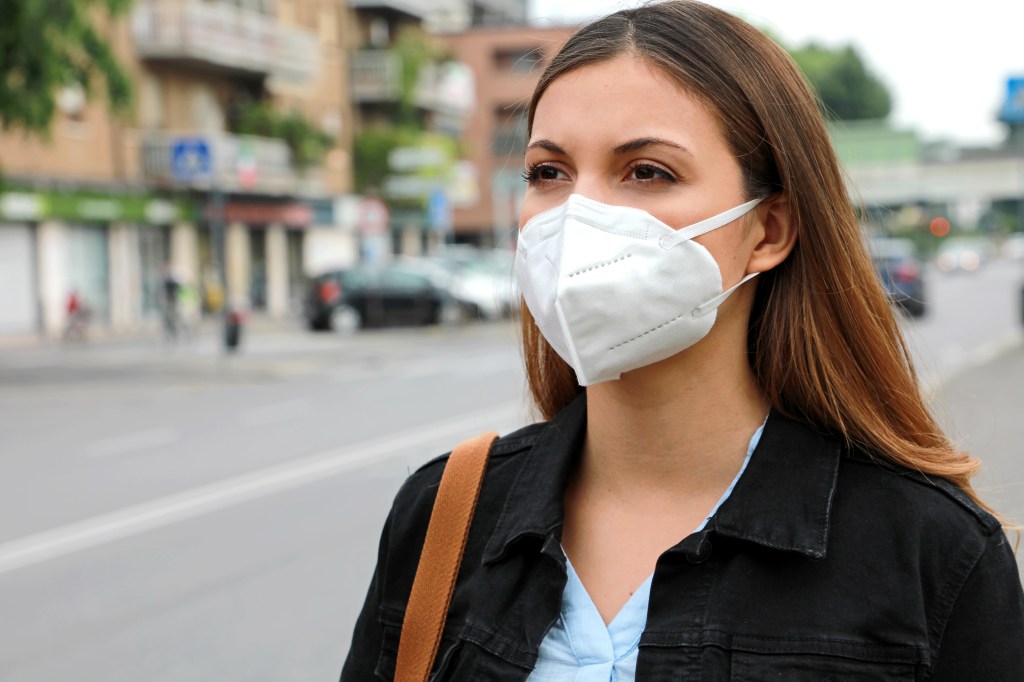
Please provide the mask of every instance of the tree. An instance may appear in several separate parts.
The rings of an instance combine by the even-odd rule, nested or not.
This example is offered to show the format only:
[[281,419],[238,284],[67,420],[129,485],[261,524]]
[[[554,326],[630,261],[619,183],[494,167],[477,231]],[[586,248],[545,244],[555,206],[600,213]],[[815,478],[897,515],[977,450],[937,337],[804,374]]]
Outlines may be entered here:
[[291,152],[292,166],[298,170],[303,171],[314,165],[319,164],[335,144],[335,139],[321,130],[300,113],[296,111],[281,112],[274,108],[271,102],[255,102],[244,100],[237,104],[229,128],[235,133],[268,137],[284,140]]
[[813,42],[801,48],[789,52],[821,99],[824,115],[833,120],[879,119],[887,117],[891,111],[892,101],[886,86],[872,73],[868,70],[855,48],[849,45],[835,50],[828,49]]
[[101,16],[115,17],[131,7],[131,0],[0,0],[0,127],[5,130],[20,128],[30,132],[46,133],[55,114],[57,92],[64,87],[81,86],[87,97],[93,94],[98,80],[102,83],[114,111],[125,112],[131,101],[131,82],[104,38],[96,29],[95,20]]

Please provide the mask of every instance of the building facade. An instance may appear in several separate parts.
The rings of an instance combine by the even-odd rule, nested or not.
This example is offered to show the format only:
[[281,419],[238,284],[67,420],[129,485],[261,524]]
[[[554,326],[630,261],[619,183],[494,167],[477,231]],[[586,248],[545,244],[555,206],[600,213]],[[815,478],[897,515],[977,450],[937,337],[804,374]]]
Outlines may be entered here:
[[[66,325],[67,301],[74,291],[91,312],[92,326],[115,333],[152,325],[160,313],[162,281],[170,274],[194,291],[209,312],[228,303],[283,316],[294,306],[307,270],[355,260],[354,226],[343,206],[351,187],[352,122],[348,93],[347,11],[341,0],[139,0],[127,15],[106,25],[109,40],[135,84],[134,112],[126,118],[115,118],[102,101],[88,102],[72,88],[59,94],[57,115],[48,140],[14,132],[0,135],[0,159],[5,179],[0,199],[0,269],[6,293],[0,306],[0,334],[58,336]],[[319,145],[318,153],[308,154],[309,144]]]
[[457,59],[469,65],[475,77],[477,102],[463,133],[463,141],[476,178],[478,189],[476,200],[455,208],[453,215],[455,240],[480,246],[507,248],[513,247],[525,185],[522,178],[523,156],[527,142],[526,110],[531,94],[544,67],[574,31],[575,27],[532,27],[519,25],[477,27],[461,33],[443,36],[446,44]]

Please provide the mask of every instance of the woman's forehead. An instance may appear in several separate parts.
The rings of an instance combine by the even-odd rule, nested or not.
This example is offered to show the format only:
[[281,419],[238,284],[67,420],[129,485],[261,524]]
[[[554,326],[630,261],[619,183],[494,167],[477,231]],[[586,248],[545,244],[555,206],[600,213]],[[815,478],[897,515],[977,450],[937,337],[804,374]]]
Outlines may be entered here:
[[694,96],[677,81],[649,62],[631,55],[621,55],[612,59],[581,67],[558,77],[550,84],[538,101],[534,115],[531,142],[543,139],[552,140],[563,147],[575,141],[587,144],[609,144],[616,146],[625,140],[640,137],[670,138],[687,147],[699,147],[722,142],[716,119],[700,99]]

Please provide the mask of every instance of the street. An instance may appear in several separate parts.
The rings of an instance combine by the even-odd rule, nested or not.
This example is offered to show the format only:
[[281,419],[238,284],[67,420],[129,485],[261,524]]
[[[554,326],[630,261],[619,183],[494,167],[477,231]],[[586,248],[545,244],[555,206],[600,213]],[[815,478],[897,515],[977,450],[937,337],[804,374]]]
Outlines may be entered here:
[[[393,496],[410,471],[480,430],[509,431],[530,420],[514,324],[490,323],[462,327],[369,331],[349,337],[309,333],[298,324],[248,333],[238,358],[221,356],[214,328],[189,345],[173,348],[157,340],[108,342],[0,351],[0,669],[3,682],[47,682],[72,678],[85,682],[294,681],[336,680],[375,560],[378,535]],[[1024,274],[1019,263],[1000,261],[967,276],[928,272],[930,315],[904,324],[925,387],[941,422],[957,443],[982,459],[985,469],[977,481],[983,496],[1009,518],[1024,521],[1024,462],[1017,454],[1024,439],[1024,364],[1019,295]]]

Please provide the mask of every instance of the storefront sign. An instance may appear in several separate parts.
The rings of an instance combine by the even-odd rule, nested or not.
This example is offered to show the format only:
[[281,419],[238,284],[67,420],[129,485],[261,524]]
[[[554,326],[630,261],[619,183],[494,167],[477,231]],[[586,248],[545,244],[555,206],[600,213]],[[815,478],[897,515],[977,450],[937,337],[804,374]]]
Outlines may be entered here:
[[[278,224],[289,227],[307,227],[314,223],[314,210],[305,203],[295,202],[269,203],[237,202],[230,202],[225,205],[223,219],[227,223],[243,223],[247,225],[265,225]],[[212,206],[208,204],[204,210],[204,217],[209,221],[215,217],[215,212]]]
[[0,218],[12,220],[43,220],[52,219],[96,223],[125,222],[143,224],[164,225],[183,220],[194,219],[195,211],[189,202],[142,195],[123,196],[109,195],[96,195],[73,192],[67,193],[20,191],[13,191],[0,194]]
[[41,197],[36,194],[17,192],[0,194],[0,217],[12,220],[36,220],[43,216],[44,205]]

